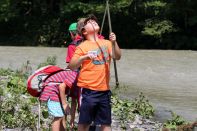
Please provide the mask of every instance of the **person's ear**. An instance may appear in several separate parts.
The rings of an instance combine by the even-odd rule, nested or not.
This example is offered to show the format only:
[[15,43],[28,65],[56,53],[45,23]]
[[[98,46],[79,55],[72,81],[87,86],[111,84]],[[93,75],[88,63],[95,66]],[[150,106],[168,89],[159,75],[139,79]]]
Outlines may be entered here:
[[82,35],[86,35],[87,33],[87,32],[84,28],[82,31]]

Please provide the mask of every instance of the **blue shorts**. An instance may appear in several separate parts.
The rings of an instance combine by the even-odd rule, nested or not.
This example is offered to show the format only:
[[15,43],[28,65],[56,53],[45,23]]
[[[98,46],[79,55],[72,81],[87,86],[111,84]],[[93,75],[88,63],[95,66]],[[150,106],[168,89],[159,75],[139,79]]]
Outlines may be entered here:
[[95,125],[111,125],[111,92],[110,90],[106,91],[96,91],[84,88],[82,90],[82,99],[80,108],[79,123],[80,124],[91,124],[93,121]]
[[54,117],[63,117],[64,115],[64,111],[60,102],[52,101],[50,99],[47,101],[47,105],[49,114],[53,116]]

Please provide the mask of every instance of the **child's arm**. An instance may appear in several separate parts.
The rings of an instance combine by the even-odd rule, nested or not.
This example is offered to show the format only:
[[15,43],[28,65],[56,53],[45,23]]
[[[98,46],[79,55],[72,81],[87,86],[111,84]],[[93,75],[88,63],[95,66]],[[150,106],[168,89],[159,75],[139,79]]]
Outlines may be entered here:
[[113,42],[111,43],[115,45],[113,45],[114,47],[114,53],[112,54],[112,58],[115,58],[116,60],[120,60],[121,56],[121,51],[116,41],[116,35],[113,33],[111,33],[109,37],[111,42]]
[[87,54],[83,56],[78,57],[80,58],[72,57],[72,58],[68,66],[71,70],[74,70],[79,68],[84,60],[89,59],[94,59],[96,56],[92,54]]
[[70,112],[70,108],[66,101],[66,93],[65,95],[66,84],[65,83],[61,83],[59,86],[60,98],[62,105],[66,114],[69,114]]
[[72,58],[68,66],[71,70],[75,70],[75,69],[79,68],[83,61],[83,60],[87,59],[87,58],[86,54],[85,56],[82,56],[78,58],[72,57]]

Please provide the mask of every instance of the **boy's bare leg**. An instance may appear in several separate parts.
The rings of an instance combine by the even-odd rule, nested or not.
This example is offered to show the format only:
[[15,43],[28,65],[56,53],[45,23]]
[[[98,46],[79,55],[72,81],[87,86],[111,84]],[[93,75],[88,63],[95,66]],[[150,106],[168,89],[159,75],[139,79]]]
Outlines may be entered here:
[[109,125],[101,125],[101,131],[112,131],[111,128],[111,126]]
[[78,124],[78,131],[88,131],[90,126],[91,125],[83,124]]

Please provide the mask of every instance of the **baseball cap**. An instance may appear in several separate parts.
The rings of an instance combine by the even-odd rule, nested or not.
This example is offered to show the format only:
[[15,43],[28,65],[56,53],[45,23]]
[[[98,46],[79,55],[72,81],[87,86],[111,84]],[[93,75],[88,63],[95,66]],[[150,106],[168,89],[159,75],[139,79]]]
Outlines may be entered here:
[[69,31],[73,31],[77,30],[77,23],[72,23],[69,27],[68,31],[69,29]]
[[82,34],[82,29],[83,31],[84,27],[87,23],[87,21],[91,20],[95,20],[97,23],[97,18],[92,14],[89,15],[85,18],[80,18],[77,23],[77,30],[80,35]]

